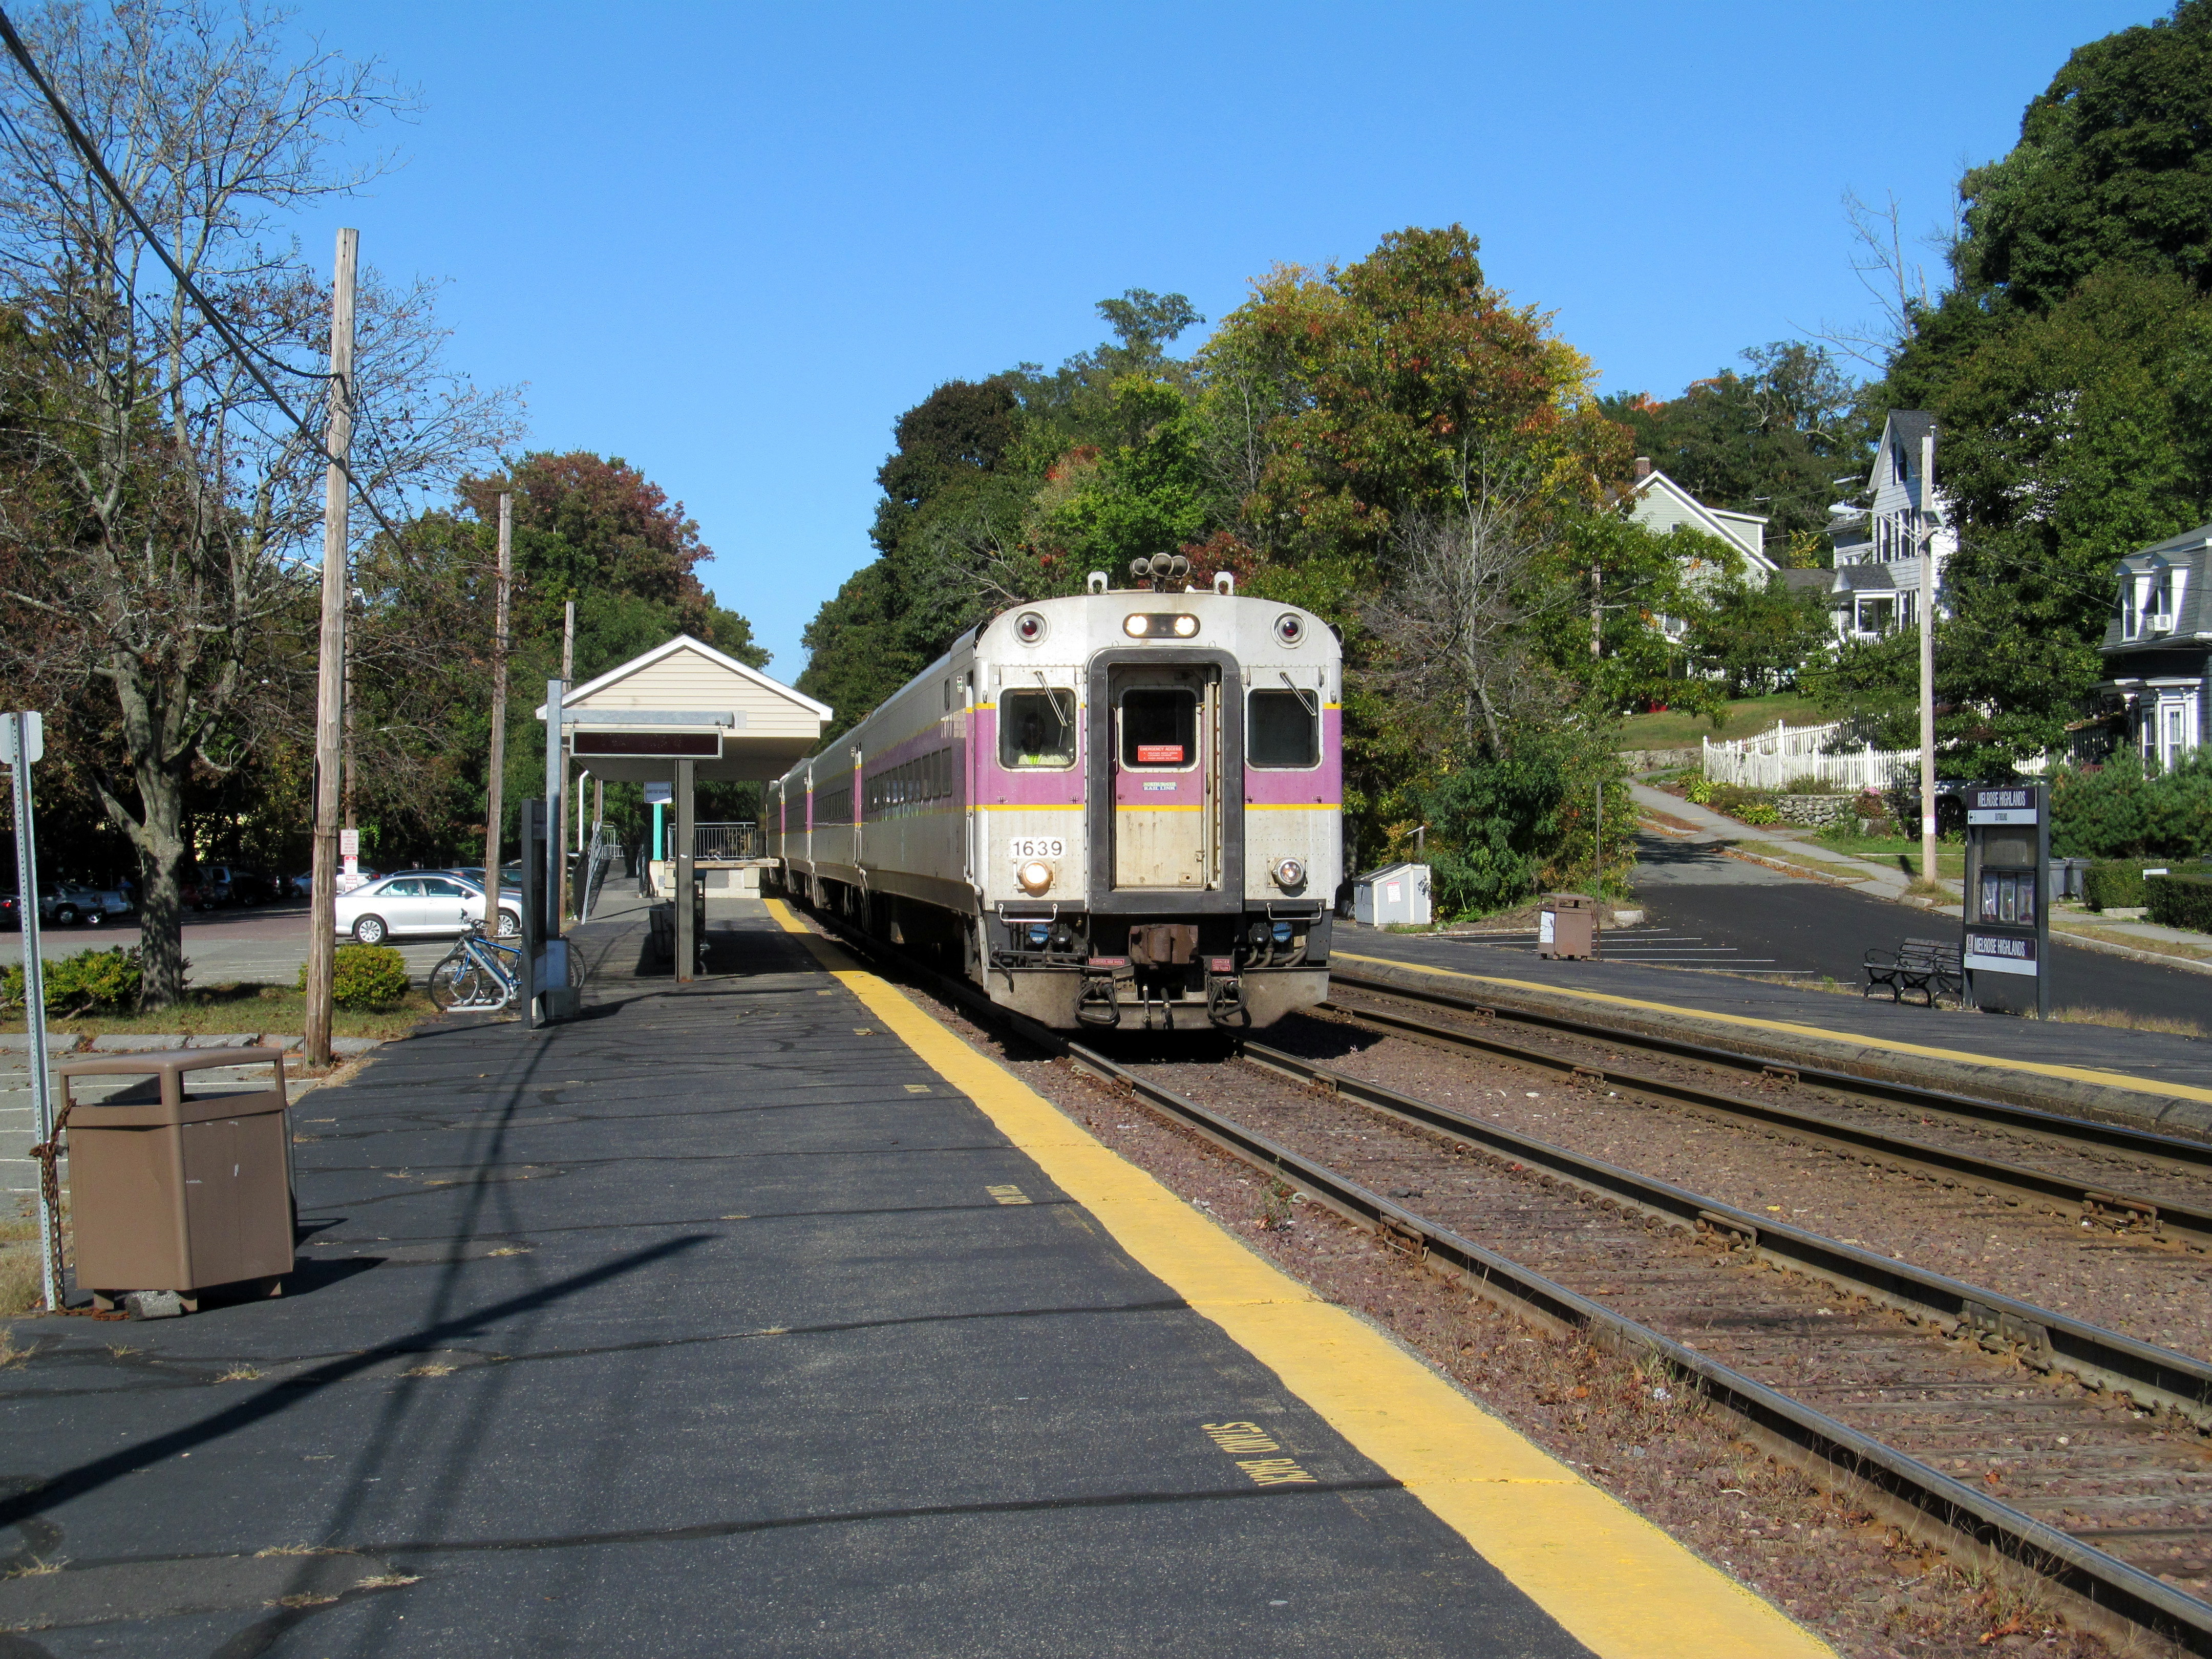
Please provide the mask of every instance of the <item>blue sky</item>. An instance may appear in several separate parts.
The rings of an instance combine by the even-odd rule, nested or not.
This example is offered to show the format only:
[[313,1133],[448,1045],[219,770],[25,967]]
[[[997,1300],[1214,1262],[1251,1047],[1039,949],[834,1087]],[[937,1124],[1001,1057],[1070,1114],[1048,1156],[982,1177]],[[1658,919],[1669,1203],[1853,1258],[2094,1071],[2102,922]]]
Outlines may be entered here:
[[1271,264],[1355,260],[1390,228],[1461,221],[1480,237],[1491,280],[1547,310],[1614,389],[1671,393],[1753,344],[1863,315],[1839,198],[1898,195],[1914,228],[1942,222],[1960,167],[2008,149],[2022,108],[2079,43],[2160,13],[2148,3],[1613,4],[612,5],[309,2],[299,21],[331,46],[378,58],[421,98],[419,117],[389,131],[404,165],[301,233],[319,258],[338,222],[361,228],[363,260],[392,276],[442,276],[455,360],[483,381],[526,384],[533,447],[622,454],[684,502],[719,556],[702,572],[723,603],[750,616],[783,678],[802,669],[801,629],[869,550],[874,482],[896,416],[943,380],[1067,356],[1103,336],[1092,302],[1133,286],[1182,292],[1218,319]]

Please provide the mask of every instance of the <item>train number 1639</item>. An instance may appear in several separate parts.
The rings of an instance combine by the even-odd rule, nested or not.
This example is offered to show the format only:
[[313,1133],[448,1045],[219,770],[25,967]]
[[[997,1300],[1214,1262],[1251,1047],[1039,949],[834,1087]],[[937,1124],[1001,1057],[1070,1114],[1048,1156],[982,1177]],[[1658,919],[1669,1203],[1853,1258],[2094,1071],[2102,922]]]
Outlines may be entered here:
[[1066,842],[1061,837],[1016,837],[1011,841],[1011,856],[1017,860],[1037,859],[1057,859],[1066,855]]

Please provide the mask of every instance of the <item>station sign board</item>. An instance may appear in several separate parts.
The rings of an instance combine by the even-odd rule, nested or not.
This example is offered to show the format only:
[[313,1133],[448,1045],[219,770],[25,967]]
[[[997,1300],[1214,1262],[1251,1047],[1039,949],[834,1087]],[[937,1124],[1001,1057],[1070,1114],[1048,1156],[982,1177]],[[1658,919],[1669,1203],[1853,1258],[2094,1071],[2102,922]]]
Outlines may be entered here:
[[1967,820],[1969,826],[1984,825],[2033,824],[2039,821],[2040,786],[1975,787],[1966,791]]
[[722,733],[718,730],[676,732],[645,732],[575,729],[571,738],[571,753],[579,760],[592,758],[641,758],[720,759],[722,753]]
[[2033,976],[2039,972],[2036,938],[1978,929],[1970,925],[1966,931],[1961,965],[1969,972],[1996,972]]
[[2050,835],[2045,786],[2035,783],[1970,787],[1964,791],[1967,827],[1960,961],[1966,977],[1967,999],[1973,1006],[2048,1015],[2050,990],[2045,966],[2049,960]]

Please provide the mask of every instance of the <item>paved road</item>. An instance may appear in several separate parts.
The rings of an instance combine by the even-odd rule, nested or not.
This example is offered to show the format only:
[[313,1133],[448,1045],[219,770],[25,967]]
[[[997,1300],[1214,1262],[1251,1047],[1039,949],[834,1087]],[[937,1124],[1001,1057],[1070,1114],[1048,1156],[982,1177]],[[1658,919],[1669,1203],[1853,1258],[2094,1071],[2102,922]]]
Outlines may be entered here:
[[[1646,910],[1645,936],[1694,937],[1705,947],[1729,951],[1709,963],[1718,969],[1771,973],[1856,985],[1863,954],[1869,947],[1893,948],[1907,937],[1957,938],[1959,922],[1833,885],[1790,876],[1711,850],[1648,835],[1639,837],[1637,890]],[[2212,1030],[2212,981],[2206,976],[2065,945],[2054,939],[2051,987],[2054,1008],[2150,1015]],[[1624,960],[1660,960],[1657,953],[1639,957],[1632,946],[1621,953]],[[1609,934],[1629,945],[1639,933]],[[1668,966],[1709,965],[1678,958]]]
[[[291,985],[307,955],[309,914],[305,903],[192,914],[183,931],[190,980],[203,984],[237,981]],[[138,945],[141,935],[137,927],[109,926],[42,930],[40,955],[48,961],[88,951]],[[451,938],[392,940],[406,958],[411,973],[422,978],[451,947]],[[21,963],[23,935],[13,932],[0,934],[0,963]]]

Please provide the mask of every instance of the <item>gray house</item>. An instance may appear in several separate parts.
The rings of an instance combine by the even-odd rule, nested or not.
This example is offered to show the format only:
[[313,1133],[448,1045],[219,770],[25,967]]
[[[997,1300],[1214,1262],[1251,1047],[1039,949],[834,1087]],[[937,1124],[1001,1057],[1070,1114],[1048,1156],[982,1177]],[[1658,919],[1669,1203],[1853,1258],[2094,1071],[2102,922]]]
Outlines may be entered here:
[[1940,489],[1928,492],[1923,471],[1923,442],[1934,423],[1925,410],[1890,410],[1860,506],[1841,503],[1832,506],[1827,531],[1833,550],[1833,571],[1821,574],[1838,641],[1876,639],[1897,629],[1917,628],[1923,535],[1933,560],[1938,615],[1948,612],[1946,569],[1958,542],[1948,502]]
[[2100,650],[2108,678],[2100,685],[2111,711],[2103,723],[2136,746],[2148,765],[2163,770],[2206,740],[2205,713],[2212,696],[2212,598],[2208,598],[2208,562],[2212,562],[2212,524],[2192,529],[2127,556],[2118,563],[2118,590]]

